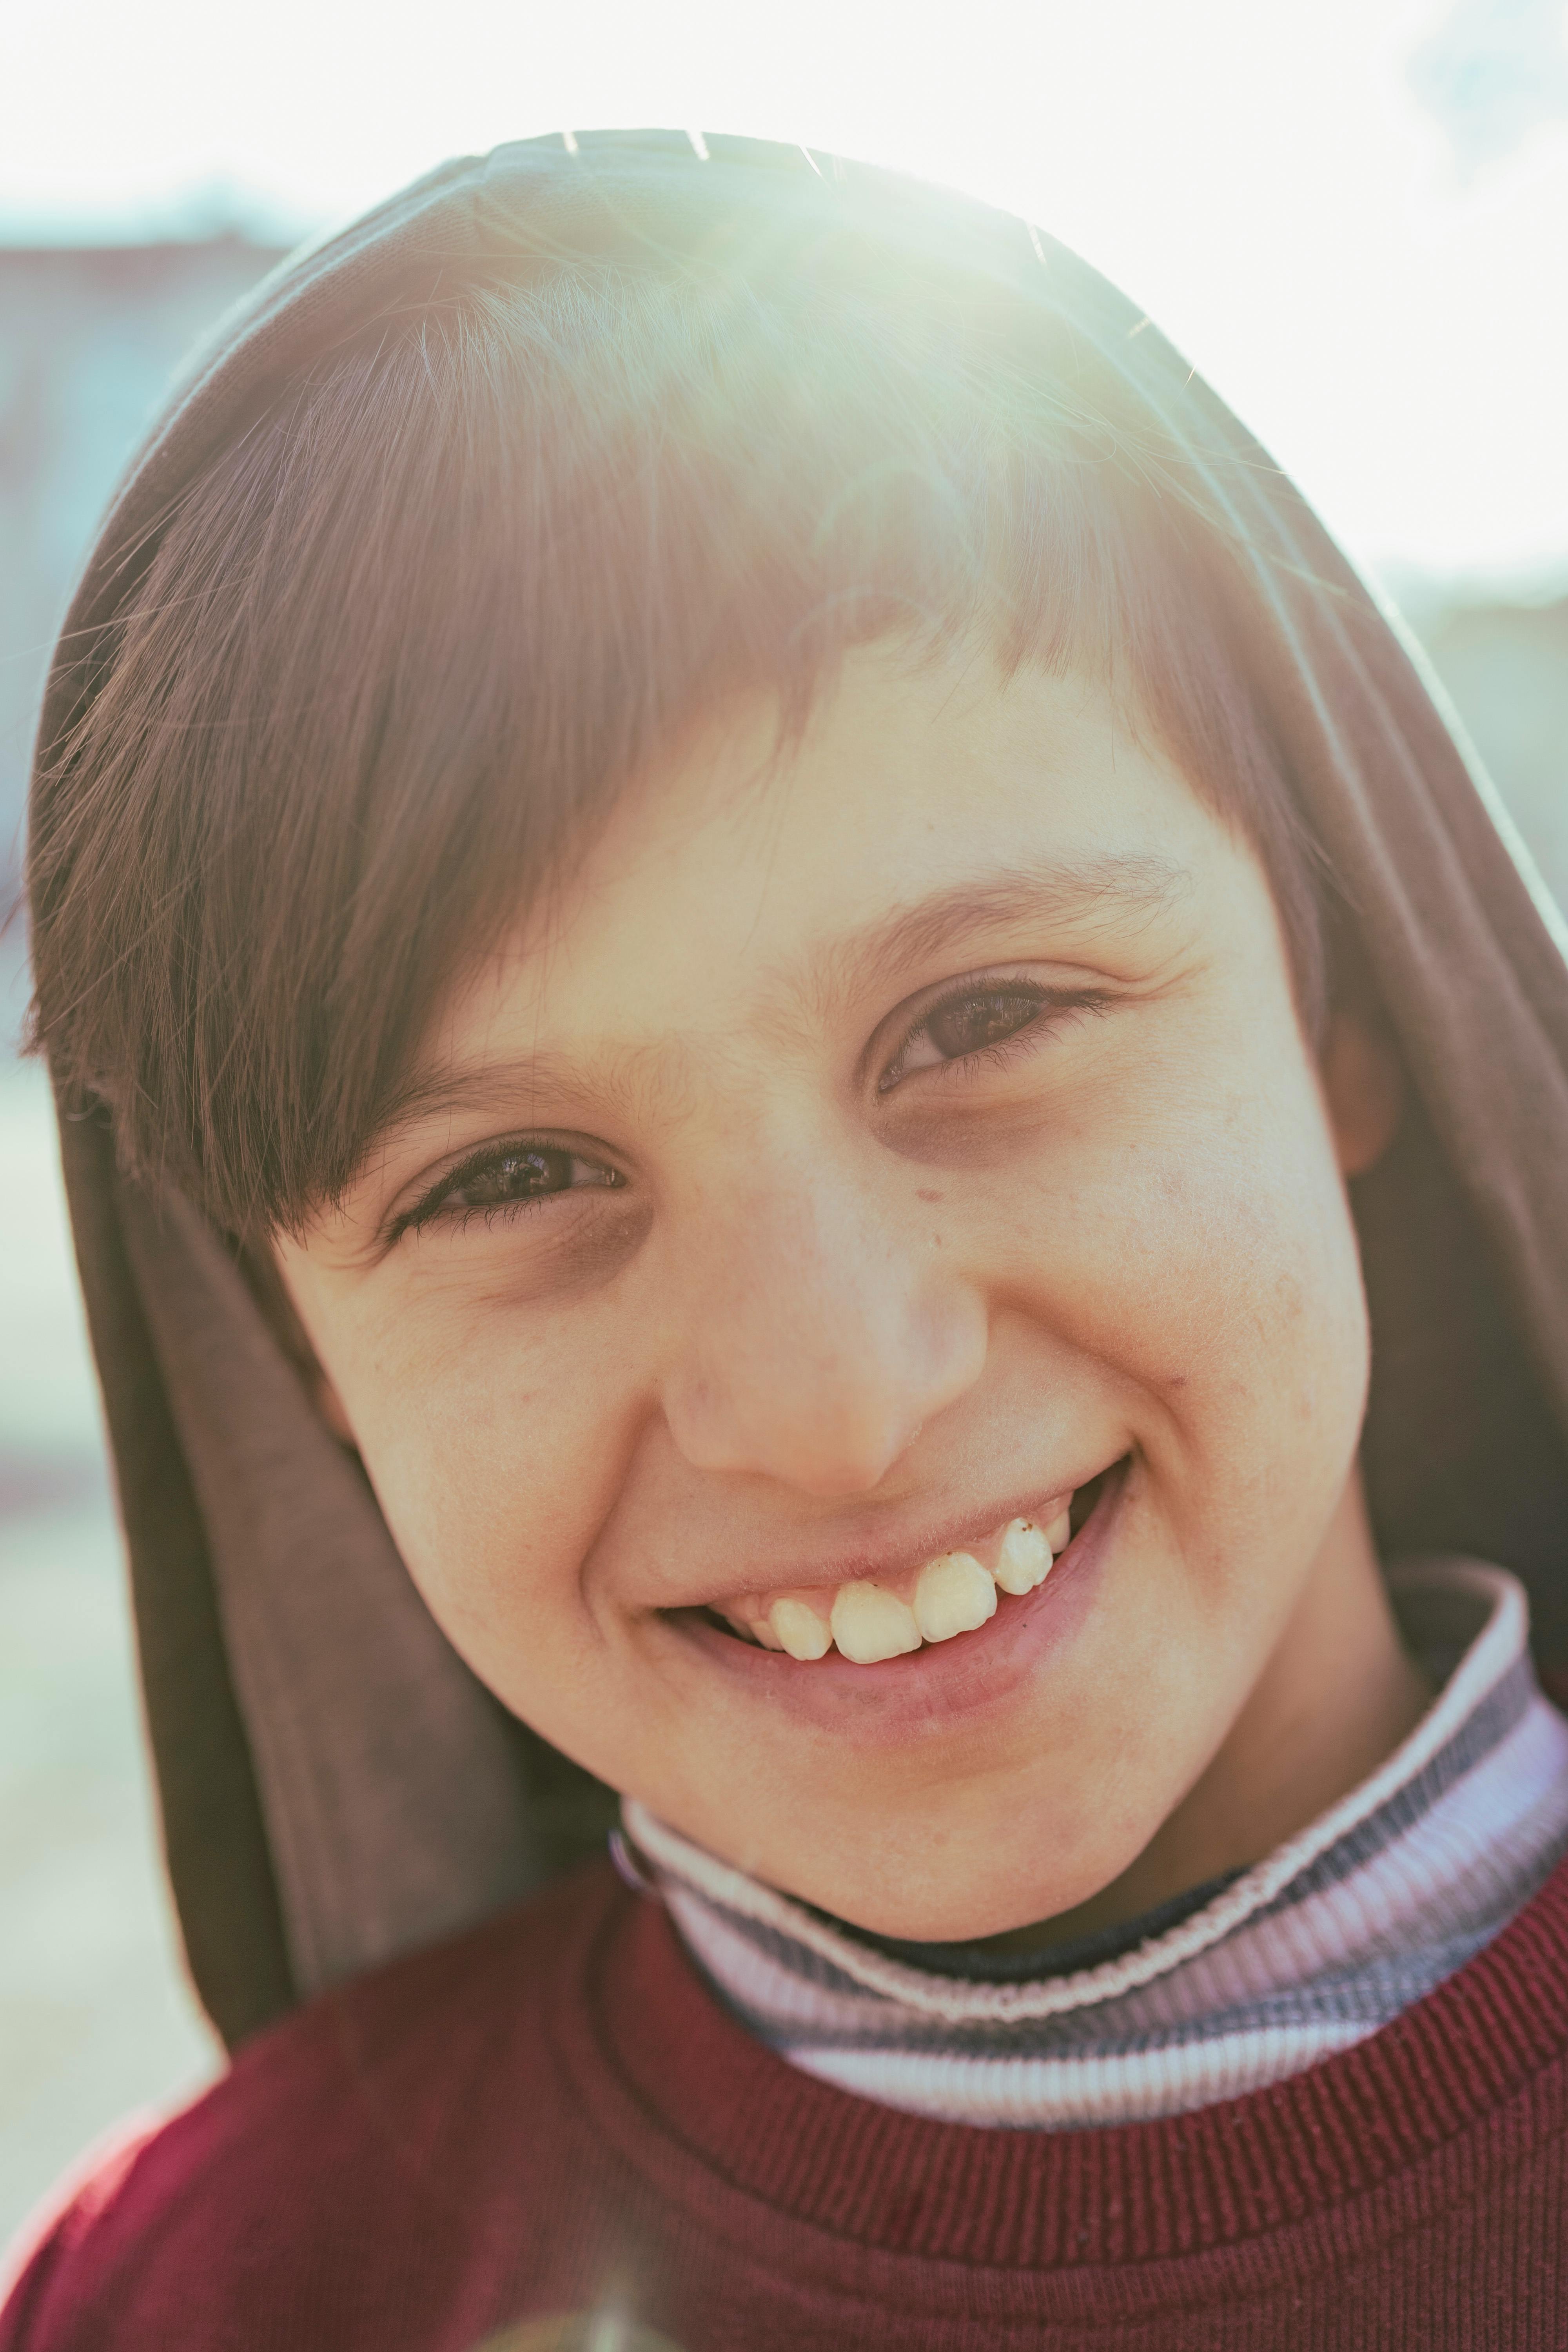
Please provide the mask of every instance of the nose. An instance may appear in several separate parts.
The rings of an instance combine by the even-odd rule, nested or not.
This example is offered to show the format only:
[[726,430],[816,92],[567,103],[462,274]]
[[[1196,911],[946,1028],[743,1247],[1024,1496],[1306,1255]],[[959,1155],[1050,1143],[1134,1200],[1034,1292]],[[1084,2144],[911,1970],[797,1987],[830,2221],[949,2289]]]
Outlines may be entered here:
[[727,1213],[704,1219],[689,1339],[665,1383],[664,1412],[677,1446],[700,1469],[764,1475],[817,1497],[843,1496],[873,1491],[930,1419],[972,1387],[984,1367],[987,1337],[984,1301],[972,1286],[942,1264],[928,1230],[906,1228],[894,1209],[840,1176],[825,1180],[820,1169],[788,1171]]

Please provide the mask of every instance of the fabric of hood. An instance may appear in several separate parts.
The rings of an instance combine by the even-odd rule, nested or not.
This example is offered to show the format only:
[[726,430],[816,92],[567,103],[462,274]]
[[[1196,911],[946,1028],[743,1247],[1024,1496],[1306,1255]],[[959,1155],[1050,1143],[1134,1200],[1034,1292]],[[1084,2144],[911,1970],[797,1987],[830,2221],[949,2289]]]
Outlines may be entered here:
[[[1363,1461],[1383,1554],[1444,1549],[1498,1559],[1528,1582],[1542,1671],[1568,1659],[1568,973],[1562,923],[1412,656],[1289,484],[1172,348],[1094,271],[1019,220],[872,170],[748,140],[619,131],[526,142],[446,165],[347,230],[285,262],[201,354],[136,459],[104,525],[67,621],[44,706],[34,793],[112,659],[113,625],[184,487],[313,361],[373,323],[476,279],[515,278],[535,262],[650,247],[732,256],[784,221],[889,256],[931,257],[1067,323],[1184,458],[1251,557],[1229,621],[1351,917],[1411,1085],[1401,1134],[1377,1169],[1352,1184],[1372,1312],[1374,1364]],[[121,1176],[107,1113],[61,1095],[64,1166],[129,1547],[146,1706],[174,1889],[197,1991],[230,2044],[306,1996],[481,1917],[604,1841],[611,1794],[506,1716],[447,1644],[409,1581],[363,1473],[325,1431],[218,1234],[185,1203]]]

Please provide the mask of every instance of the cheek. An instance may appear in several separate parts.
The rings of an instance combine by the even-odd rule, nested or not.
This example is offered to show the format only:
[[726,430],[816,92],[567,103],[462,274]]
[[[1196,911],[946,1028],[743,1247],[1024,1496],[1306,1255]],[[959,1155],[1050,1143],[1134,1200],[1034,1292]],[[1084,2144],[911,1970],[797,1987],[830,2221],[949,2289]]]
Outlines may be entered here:
[[408,1571],[446,1633],[477,1672],[517,1703],[516,1675],[560,1671],[563,1653],[593,1646],[594,1630],[579,1572],[616,1498],[620,1433],[636,1421],[616,1391],[613,1358],[603,1361],[579,1333],[570,1350],[516,1317],[444,1301],[437,1310],[424,1303],[359,1334],[336,1373],[367,1473]]
[[1331,1507],[1354,1456],[1369,1367],[1366,1318],[1353,1224],[1310,1085],[1207,1118],[1146,1125],[1139,1139],[1054,1152],[990,1223],[1000,1287],[1026,1318],[1049,1327],[1108,1380],[1137,1444],[1165,1480],[1172,1506],[1211,1511],[1222,1488],[1229,1508],[1289,1507],[1312,1517]]

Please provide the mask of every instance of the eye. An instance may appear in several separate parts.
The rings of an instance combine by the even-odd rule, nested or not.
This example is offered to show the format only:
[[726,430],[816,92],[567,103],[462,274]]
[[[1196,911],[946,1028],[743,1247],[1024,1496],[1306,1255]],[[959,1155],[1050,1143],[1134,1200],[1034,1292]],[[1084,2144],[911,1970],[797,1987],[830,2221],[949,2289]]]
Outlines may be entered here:
[[1020,982],[965,984],[929,1008],[907,1034],[896,1057],[879,1082],[879,1092],[886,1093],[913,1071],[992,1054],[1031,1028],[1046,1008],[1062,1002],[1055,993],[1037,985]]
[[950,1059],[986,1050],[1012,1036],[1037,1016],[1041,1006],[1037,994],[993,989],[950,1001],[929,1015],[923,1025],[926,1035],[940,1058]]
[[447,1174],[397,1223],[397,1233],[451,1219],[466,1223],[468,1217],[480,1214],[488,1222],[572,1191],[622,1188],[626,1181],[616,1171],[563,1146],[526,1142],[486,1149]]

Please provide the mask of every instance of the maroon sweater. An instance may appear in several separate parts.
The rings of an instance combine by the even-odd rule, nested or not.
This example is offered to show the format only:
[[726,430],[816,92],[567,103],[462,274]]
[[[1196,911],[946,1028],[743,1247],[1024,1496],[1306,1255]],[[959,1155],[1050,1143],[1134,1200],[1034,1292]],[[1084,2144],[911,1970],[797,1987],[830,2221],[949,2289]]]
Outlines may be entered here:
[[740,2029],[692,1972],[664,1915],[595,1867],[478,1933],[358,1981],[254,2040],[213,2090],[82,2195],[39,2250],[0,2323],[0,2352],[466,2352],[514,2318],[615,2307],[693,2352],[801,2352],[808,2346],[912,2352],[1048,2346],[1192,2352],[1568,2346],[1568,1864],[1487,1952],[1388,2030],[1285,2084],[1184,2118],[1059,2136],[949,2126],[878,2107],[793,2070]]

